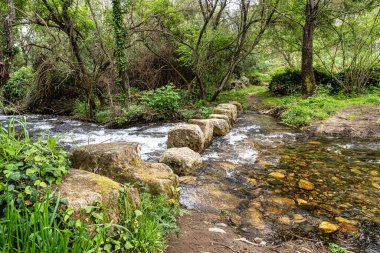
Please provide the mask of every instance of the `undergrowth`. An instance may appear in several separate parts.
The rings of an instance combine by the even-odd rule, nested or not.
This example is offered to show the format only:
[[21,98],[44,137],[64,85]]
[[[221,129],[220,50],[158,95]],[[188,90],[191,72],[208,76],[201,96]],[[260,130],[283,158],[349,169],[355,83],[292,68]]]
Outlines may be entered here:
[[61,199],[59,193],[52,189],[61,182],[63,176],[67,171],[69,164],[65,152],[59,146],[56,139],[45,136],[38,138],[30,137],[26,128],[26,123],[12,120],[5,127],[1,126],[0,133],[0,245],[0,252],[9,253],[17,252],[24,253],[51,252],[120,252],[143,253],[156,253],[164,252],[167,244],[165,238],[167,233],[177,231],[176,219],[181,212],[177,201],[170,200],[164,195],[154,196],[148,193],[140,193],[141,203],[136,207],[131,201],[126,192],[121,187],[120,192],[119,206],[120,214],[118,223],[113,223],[108,219],[107,208],[100,203],[95,206],[84,206],[81,211],[84,216],[80,215],[80,219],[72,219],[74,211],[65,200]]

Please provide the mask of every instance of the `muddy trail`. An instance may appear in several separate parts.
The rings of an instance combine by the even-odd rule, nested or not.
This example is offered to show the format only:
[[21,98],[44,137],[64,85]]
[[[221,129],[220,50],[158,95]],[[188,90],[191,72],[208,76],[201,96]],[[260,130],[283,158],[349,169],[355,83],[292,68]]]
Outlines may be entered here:
[[[246,112],[238,119],[234,128],[227,136],[214,139],[201,155],[205,165],[191,176],[181,177],[181,190],[180,201],[183,207],[192,212],[179,220],[181,229],[178,235],[172,235],[169,239],[168,253],[219,252],[325,252],[323,244],[336,243],[356,252],[380,252],[380,143],[338,138],[316,138],[281,125],[272,117],[251,112]],[[50,135],[58,136],[63,144],[69,148],[84,144],[117,141],[137,141],[142,144],[143,159],[156,161],[166,148],[167,131],[176,124],[151,124],[146,126],[114,130],[88,123],[68,119],[70,118],[35,115],[27,116],[28,127],[33,135],[47,130]],[[0,116],[0,122],[9,121],[9,116]]]

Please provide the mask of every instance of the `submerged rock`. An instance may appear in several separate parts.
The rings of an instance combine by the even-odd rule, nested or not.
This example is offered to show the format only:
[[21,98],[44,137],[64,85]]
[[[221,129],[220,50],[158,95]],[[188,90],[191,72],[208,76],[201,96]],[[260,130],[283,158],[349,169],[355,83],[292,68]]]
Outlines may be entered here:
[[265,229],[265,223],[263,218],[263,214],[258,210],[256,206],[252,205],[247,209],[248,215],[249,223],[254,227],[259,230],[261,230]]
[[285,175],[283,173],[279,172],[272,172],[268,175],[276,179],[284,179],[285,177]]
[[293,199],[282,197],[271,197],[267,199],[267,203],[268,202],[275,205],[286,208],[294,208],[295,202]]
[[[74,212],[72,218],[77,219],[81,218],[81,213],[85,216],[85,211],[80,211],[88,206],[95,206],[100,202],[107,210],[109,219],[115,222],[119,221],[119,213],[120,215],[119,204],[120,190],[123,186],[116,182],[106,177],[86,171],[74,169],[71,169],[58,187],[58,190],[62,199],[66,200],[69,207],[73,208]],[[125,188],[132,207],[138,207],[140,204],[140,198],[137,190],[131,187],[127,187]]]
[[205,144],[206,144],[210,143],[213,137],[213,130],[214,128],[213,121],[209,119],[190,119],[188,122],[191,124],[195,124],[199,126],[201,129],[204,135],[205,140]]
[[325,221],[324,221],[319,224],[319,229],[324,233],[332,233],[337,231],[338,229],[339,231],[339,226],[335,224]]
[[199,169],[202,165],[202,160],[200,154],[194,151],[187,147],[183,147],[181,148],[173,148],[166,150],[164,154],[160,157],[160,162],[165,164],[172,168],[175,173],[179,175],[187,175]]
[[205,143],[205,138],[203,133],[201,129],[198,125],[192,124],[185,124],[187,125],[183,125],[175,127],[169,130],[167,143],[167,147],[169,148],[178,147],[176,148],[183,147],[187,147],[199,153],[203,151]]
[[306,180],[302,179],[298,182],[298,184],[299,188],[307,190],[313,190],[315,188],[313,183],[310,182]]

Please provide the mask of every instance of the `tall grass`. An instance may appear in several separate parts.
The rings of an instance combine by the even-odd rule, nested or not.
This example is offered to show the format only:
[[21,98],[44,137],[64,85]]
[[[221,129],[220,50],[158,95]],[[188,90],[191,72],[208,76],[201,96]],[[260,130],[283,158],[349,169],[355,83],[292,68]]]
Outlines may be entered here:
[[58,252],[62,253],[75,252],[96,252],[96,247],[93,246],[93,242],[91,238],[87,233],[85,228],[81,227],[74,230],[65,227],[59,220],[59,215],[58,211],[59,203],[59,199],[53,201],[47,194],[41,203],[36,203],[30,208],[18,208],[15,204],[14,200],[9,199],[5,211],[5,215],[0,221],[0,252],[6,253],[15,252],[23,253],[46,252]]

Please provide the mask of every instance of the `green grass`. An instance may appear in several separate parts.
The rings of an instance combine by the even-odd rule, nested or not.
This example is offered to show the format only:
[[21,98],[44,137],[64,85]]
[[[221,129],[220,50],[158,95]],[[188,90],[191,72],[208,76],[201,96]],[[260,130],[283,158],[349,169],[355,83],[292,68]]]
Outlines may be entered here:
[[297,127],[308,125],[318,120],[323,120],[328,118],[335,114],[337,110],[353,105],[367,105],[380,104],[380,93],[376,92],[355,97],[335,96],[331,96],[324,93],[318,93],[314,96],[306,99],[302,99],[301,95],[296,95],[280,97],[266,97],[263,102],[272,105],[279,106],[285,109],[281,116],[283,122],[289,125]]
[[269,89],[265,86],[249,86],[245,88],[235,91],[227,91],[220,93],[220,94],[217,98],[216,102],[221,103],[232,101],[237,101],[242,104],[244,108],[248,108],[249,104],[247,99],[247,95],[253,93],[251,94],[260,95],[264,95],[268,90]]
[[218,103],[233,101],[239,101],[246,109],[249,105],[247,98],[247,94],[253,94],[262,98],[262,102],[267,105],[280,107],[284,109],[284,111],[281,116],[282,122],[291,126],[298,127],[308,125],[314,122],[314,121],[326,119],[335,114],[337,110],[353,105],[367,105],[380,104],[380,91],[373,91],[365,94],[352,97],[341,95],[334,96],[328,95],[326,91],[322,90],[318,90],[316,95],[304,100],[300,94],[287,96],[276,96],[270,93],[266,86],[249,86],[249,87],[236,91],[226,91],[221,93],[217,100]]
[[57,219],[58,216],[59,200],[54,201],[49,198],[47,194],[42,202],[33,204],[33,206],[28,208],[19,208],[13,200],[8,199],[4,216],[0,221],[0,252],[8,253],[15,252],[23,253],[46,252],[96,252],[96,247],[93,246],[93,242],[83,226],[74,230],[65,227]]

